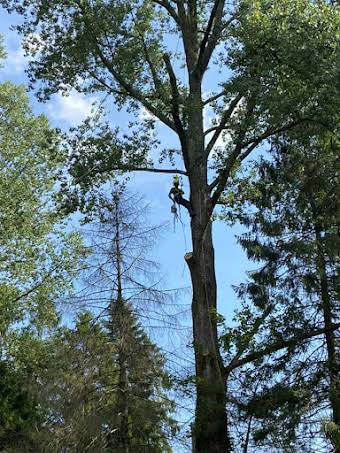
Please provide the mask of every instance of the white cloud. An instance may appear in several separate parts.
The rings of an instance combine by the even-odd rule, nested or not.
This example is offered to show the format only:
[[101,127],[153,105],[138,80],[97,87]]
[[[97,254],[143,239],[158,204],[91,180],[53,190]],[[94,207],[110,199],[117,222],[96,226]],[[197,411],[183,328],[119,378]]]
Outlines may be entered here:
[[57,93],[53,98],[53,102],[48,107],[48,111],[49,115],[52,119],[67,122],[71,126],[76,126],[88,117],[92,111],[93,105],[98,99],[94,96],[86,96],[71,90],[71,92],[68,96]]
[[28,57],[25,56],[23,48],[21,46],[13,50],[7,50],[7,57],[5,61],[4,62],[4,66],[3,71],[7,74],[16,74],[24,71],[26,68],[28,61]]

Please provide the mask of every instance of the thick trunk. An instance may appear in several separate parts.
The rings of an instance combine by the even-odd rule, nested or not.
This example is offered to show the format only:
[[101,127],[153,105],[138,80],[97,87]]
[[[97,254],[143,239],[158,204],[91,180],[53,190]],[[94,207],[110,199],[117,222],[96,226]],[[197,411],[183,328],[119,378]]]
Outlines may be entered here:
[[194,437],[195,453],[224,453],[230,451],[227,429],[226,402],[226,386],[221,358],[219,352],[217,336],[216,307],[216,285],[214,255],[214,250],[212,240],[212,227],[209,217],[209,198],[205,181],[204,168],[200,175],[198,167],[196,173],[191,182],[191,202],[194,214],[191,223],[193,249],[192,253],[188,253],[185,258],[190,269],[193,293],[192,308],[194,345],[196,369],[196,409],[195,424],[193,432]]
[[192,304],[193,338],[195,357],[196,389],[196,403],[195,422],[193,432],[194,439],[193,444],[194,453],[225,453],[230,451],[230,446],[227,429],[226,400],[226,384],[223,371],[223,367],[218,345],[216,316],[217,294],[213,243],[212,239],[211,210],[207,173],[207,157],[205,153],[205,148],[203,128],[203,109],[200,77],[192,71],[189,78],[190,84],[190,93],[188,105],[187,150],[185,162],[189,176],[191,213],[192,252],[186,254],[185,258],[190,270],[193,295]]
[[193,291],[192,309],[194,345],[196,368],[196,413],[194,433],[196,453],[210,452],[223,453],[229,451],[229,446],[227,432],[226,401],[226,387],[223,375],[221,359],[219,353],[217,339],[216,308],[216,287],[214,263],[214,252],[211,239],[211,225],[209,224],[205,231],[203,240],[198,249],[194,249],[192,254],[187,254],[186,259],[190,268]]

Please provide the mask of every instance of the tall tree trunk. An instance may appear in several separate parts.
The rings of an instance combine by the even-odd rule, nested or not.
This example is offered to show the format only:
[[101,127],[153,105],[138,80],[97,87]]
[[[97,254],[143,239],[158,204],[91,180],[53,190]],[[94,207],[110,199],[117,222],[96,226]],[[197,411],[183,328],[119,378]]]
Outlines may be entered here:
[[188,111],[187,149],[188,161],[186,165],[190,167],[189,175],[190,191],[190,201],[193,213],[191,218],[192,252],[187,254],[185,258],[189,267],[191,276],[193,296],[192,303],[193,337],[195,355],[196,393],[196,407],[194,437],[195,453],[225,453],[231,450],[227,430],[226,399],[226,384],[223,372],[223,367],[218,345],[216,316],[217,298],[214,253],[212,234],[210,196],[207,177],[207,160],[205,154],[203,127],[203,114],[201,84],[201,79],[193,72],[190,77],[190,93]]
[[112,448],[112,452],[123,453],[127,453],[131,452],[130,445],[129,412],[129,407],[127,398],[128,382],[128,374],[126,360],[126,349],[129,339],[124,336],[126,330],[124,313],[125,303],[123,296],[121,252],[120,233],[119,199],[114,200],[115,232],[115,237],[114,241],[115,249],[115,256],[117,276],[117,281],[116,298],[111,299],[109,310],[111,329],[111,333],[113,341],[118,341],[118,359],[119,373],[117,387],[117,398],[116,405],[118,416],[117,430],[113,435],[108,447]]
[[193,253],[185,255],[190,269],[193,292],[192,308],[194,345],[196,369],[196,414],[194,432],[196,453],[224,453],[230,450],[227,432],[226,401],[226,385],[223,373],[221,359],[219,352],[217,338],[216,307],[216,286],[214,262],[214,252],[212,241],[211,223],[206,228],[204,233],[194,218],[192,225],[193,238],[198,238],[203,235],[203,239],[194,241]]
[[196,409],[195,424],[193,432],[195,453],[227,453],[230,449],[227,428],[226,401],[226,384],[223,371],[223,367],[218,345],[216,312],[217,298],[213,241],[212,242],[211,202],[207,179],[207,163],[204,154],[204,143],[201,92],[200,81],[191,80],[191,94],[188,124],[188,143],[190,195],[190,201],[193,213],[191,220],[192,252],[186,254],[185,258],[190,270],[193,295],[192,304],[193,336],[196,370]]
[[[336,349],[336,339],[334,330],[328,330],[325,334],[327,349],[329,374],[330,378],[330,401],[332,409],[333,421],[340,427],[340,393],[339,364]],[[325,258],[322,245],[322,240],[320,231],[316,229],[317,250],[318,256],[317,258],[321,297],[324,323],[325,328],[331,327],[333,320],[332,305],[330,295],[327,274]]]

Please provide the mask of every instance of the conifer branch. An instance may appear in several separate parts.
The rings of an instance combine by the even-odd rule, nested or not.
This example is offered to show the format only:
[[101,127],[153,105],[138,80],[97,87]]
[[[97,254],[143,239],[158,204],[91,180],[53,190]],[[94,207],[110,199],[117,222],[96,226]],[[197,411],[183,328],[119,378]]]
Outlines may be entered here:
[[317,329],[307,332],[302,331],[298,332],[295,336],[289,339],[282,339],[267,346],[258,350],[248,354],[242,358],[235,358],[225,367],[225,371],[226,375],[235,369],[271,354],[294,345],[298,343],[329,332],[334,331],[340,328],[340,323],[334,323],[326,327]]

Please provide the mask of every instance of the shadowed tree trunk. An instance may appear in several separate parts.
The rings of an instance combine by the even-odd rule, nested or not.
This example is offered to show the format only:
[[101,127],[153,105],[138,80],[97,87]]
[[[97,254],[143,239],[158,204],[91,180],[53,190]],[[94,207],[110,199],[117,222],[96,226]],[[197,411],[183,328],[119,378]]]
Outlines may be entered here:
[[131,436],[129,426],[128,385],[128,373],[126,359],[127,352],[126,347],[129,341],[124,334],[127,330],[129,320],[126,319],[126,314],[124,304],[122,284],[122,264],[120,234],[120,227],[122,220],[119,215],[119,205],[118,198],[113,200],[114,210],[113,214],[114,220],[115,235],[113,240],[115,248],[115,264],[117,274],[116,281],[117,288],[116,291],[116,298],[111,300],[109,310],[111,333],[113,341],[117,344],[117,361],[119,369],[117,388],[117,399],[116,403],[118,418],[117,433],[114,432],[109,440],[112,444],[112,451],[117,451],[117,453],[131,453]]
[[196,412],[193,434],[195,438],[195,452],[200,453],[209,452],[213,453],[229,451],[230,446],[227,433],[226,392],[223,365],[218,346],[216,314],[217,306],[217,291],[211,217],[212,211],[212,203],[207,175],[207,160],[203,158],[205,151],[203,124],[203,106],[201,94],[201,81],[194,75],[190,81],[191,96],[188,97],[190,101],[187,140],[188,147],[187,152],[189,170],[190,196],[190,201],[192,208],[191,225],[192,251],[184,256],[190,270],[192,286],[192,304],[193,338],[195,355],[196,385]]

